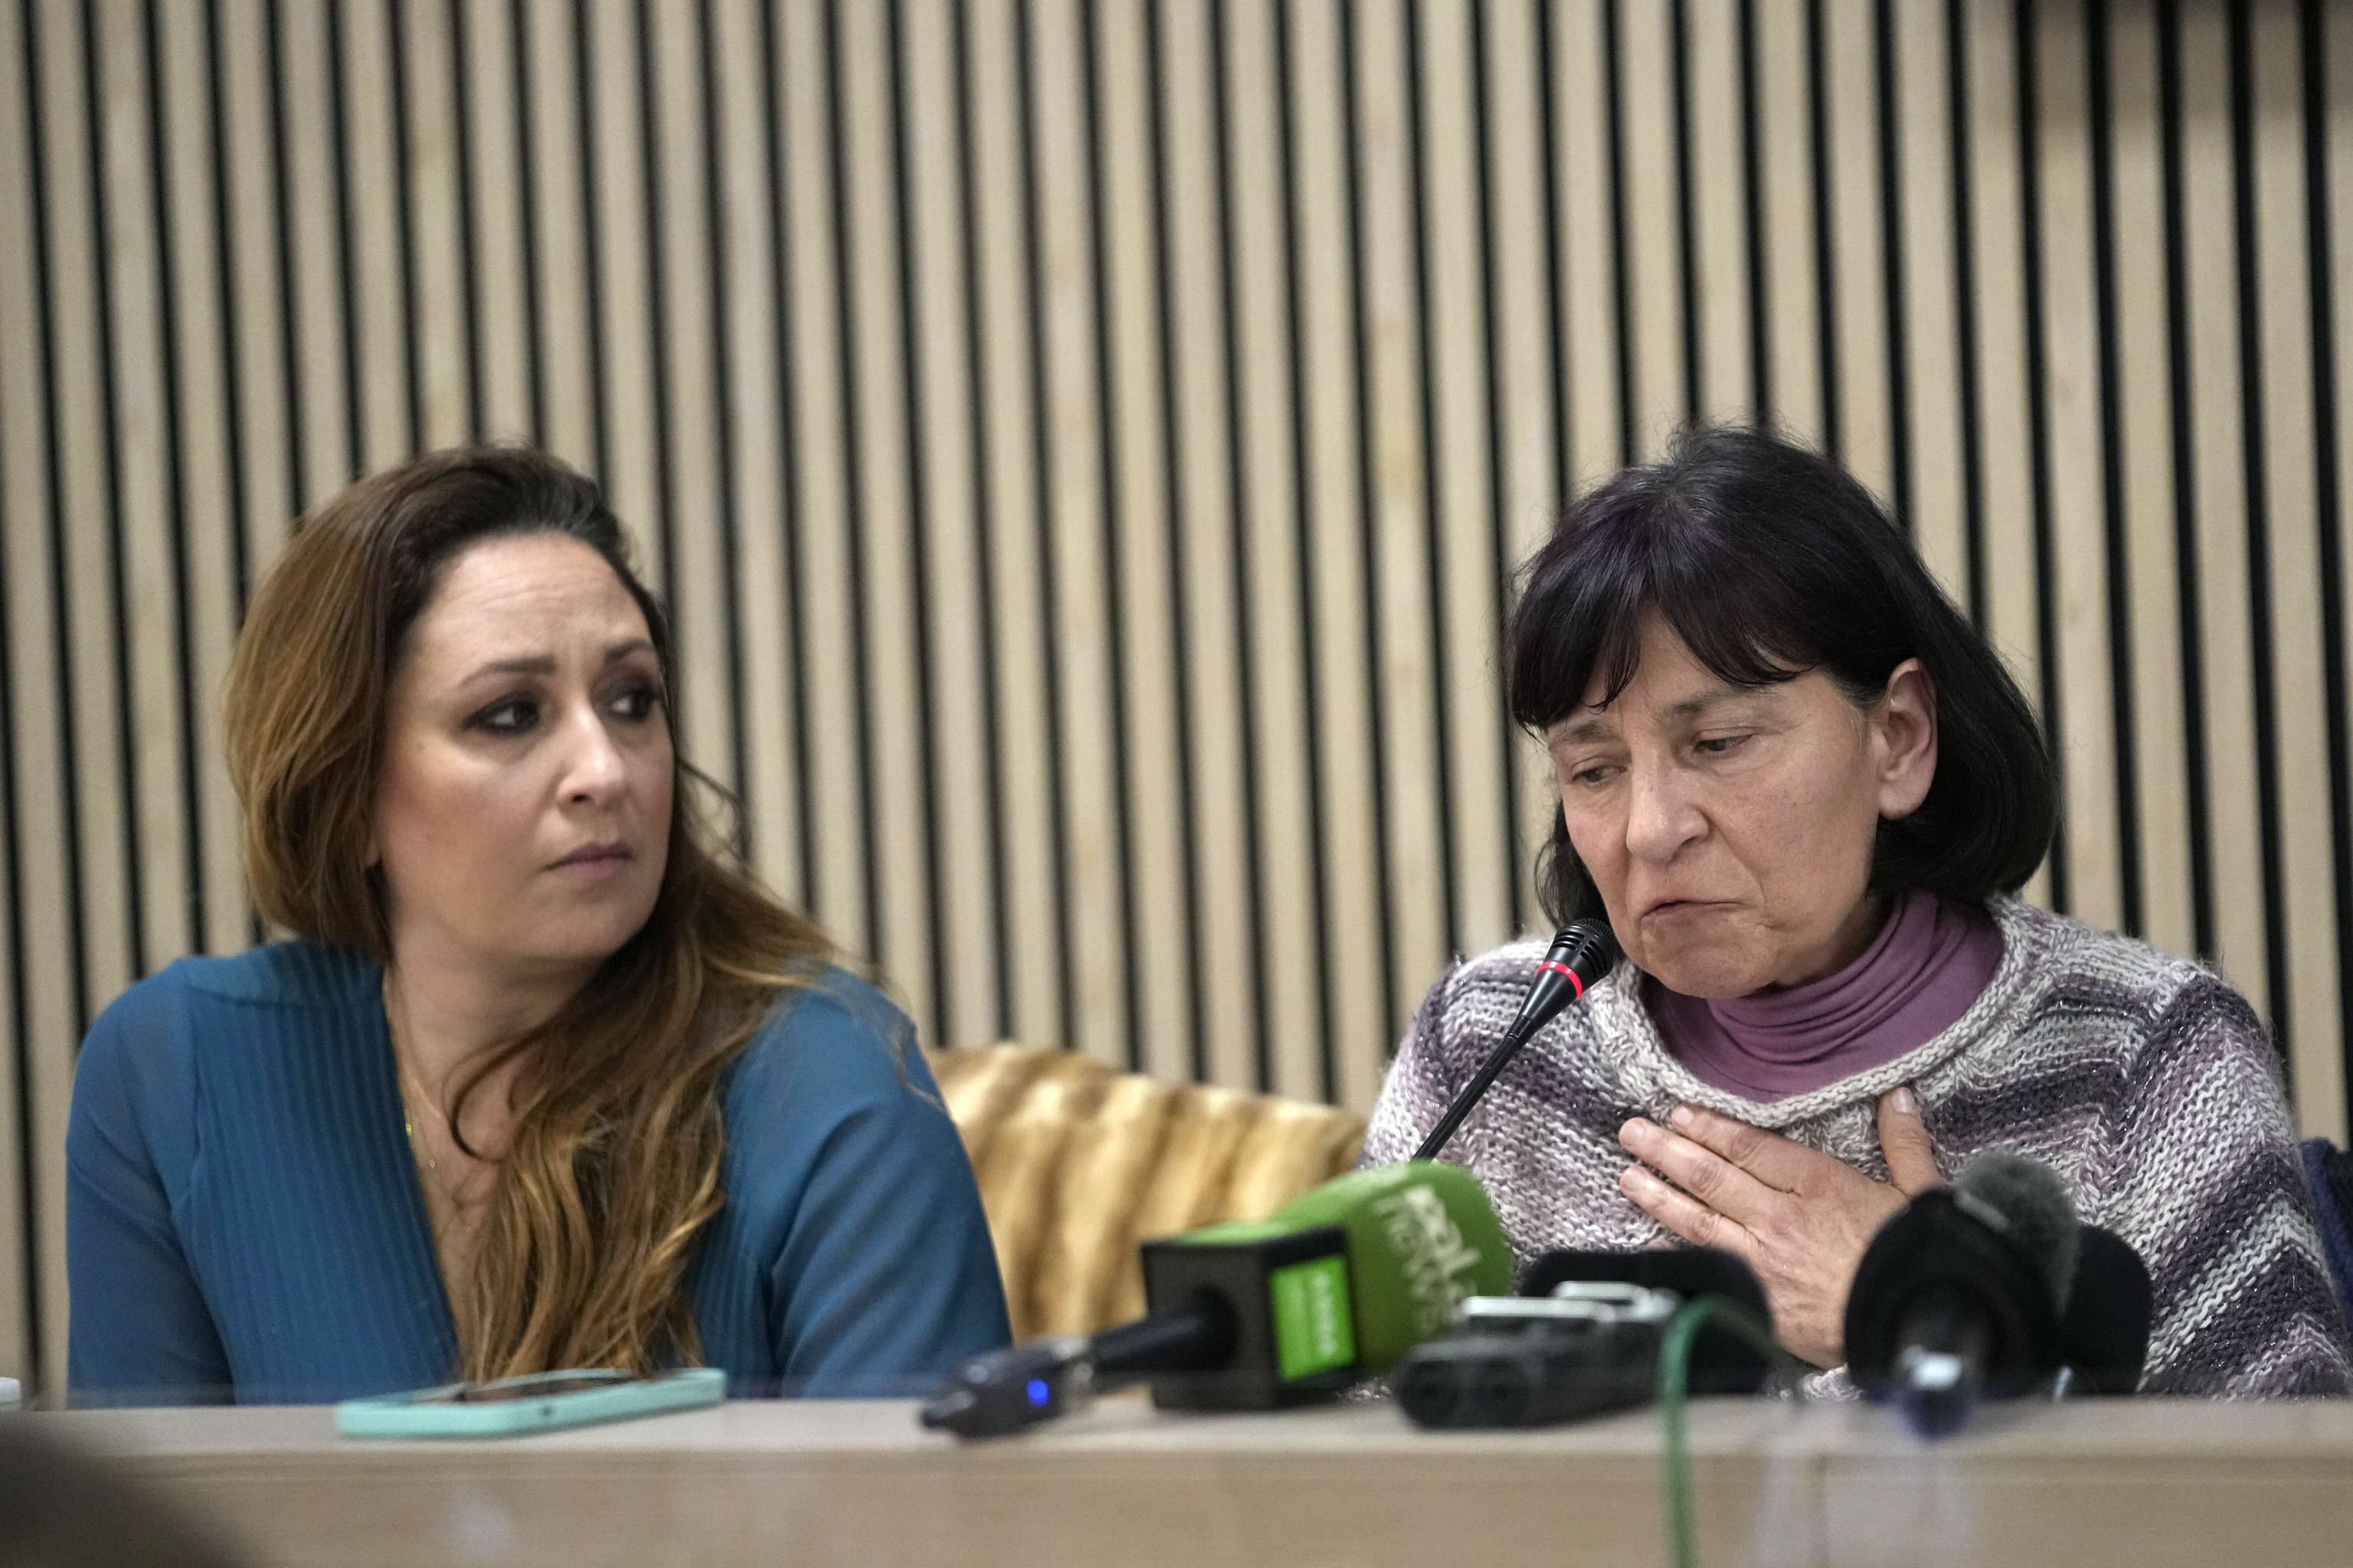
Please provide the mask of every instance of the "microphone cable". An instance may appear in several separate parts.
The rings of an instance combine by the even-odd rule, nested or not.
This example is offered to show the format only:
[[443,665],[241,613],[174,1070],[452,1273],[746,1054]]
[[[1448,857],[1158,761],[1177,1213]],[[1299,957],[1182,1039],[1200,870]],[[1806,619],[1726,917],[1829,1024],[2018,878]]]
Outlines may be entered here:
[[1673,1568],[1698,1568],[1694,1524],[1686,1417],[1690,1363],[1700,1332],[1711,1324],[1719,1325],[1750,1343],[1774,1363],[1790,1359],[1771,1330],[1745,1306],[1727,1296],[1706,1292],[1685,1302],[1671,1319],[1662,1339],[1657,1365],[1656,1396],[1662,1416],[1662,1457],[1666,1526]]

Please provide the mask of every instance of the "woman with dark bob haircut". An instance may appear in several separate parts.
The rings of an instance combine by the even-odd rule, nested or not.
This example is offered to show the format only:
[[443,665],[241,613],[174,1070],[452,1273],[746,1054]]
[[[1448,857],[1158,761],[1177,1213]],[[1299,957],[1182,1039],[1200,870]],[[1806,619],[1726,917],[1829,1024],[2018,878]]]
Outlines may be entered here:
[[[1681,434],[1661,463],[1623,471],[1575,503],[1527,567],[1506,650],[1512,711],[1547,743],[1561,804],[1538,880],[1549,915],[1606,917],[1627,959],[1532,1042],[1459,1130],[1449,1150],[1482,1178],[1523,1259],[1548,1248],[1630,1249],[1682,1240],[1736,1251],[1759,1274],[1784,1343],[1825,1372],[1815,1391],[1844,1393],[1841,1314],[1857,1261],[1881,1222],[1989,1150],[2018,1152],[2058,1172],[2083,1220],[2118,1233],[2148,1265],[2156,1300],[2144,1389],[2216,1394],[2334,1394],[2348,1388],[2348,1352],[2271,1048],[2248,1003],[2200,966],[2029,906],[2015,895],[2048,851],[2058,805],[2046,743],[2014,683],[1865,490],[1829,461],[1755,430],[1698,428]],[[1409,1155],[1517,1012],[1545,944],[1527,940],[1458,965],[1430,990],[1388,1074],[1365,1148],[1368,1163]]]

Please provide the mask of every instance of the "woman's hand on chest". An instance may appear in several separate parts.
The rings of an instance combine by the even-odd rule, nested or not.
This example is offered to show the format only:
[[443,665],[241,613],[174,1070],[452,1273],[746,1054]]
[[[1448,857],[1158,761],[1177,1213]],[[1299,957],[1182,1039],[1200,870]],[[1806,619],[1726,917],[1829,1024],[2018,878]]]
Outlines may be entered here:
[[1837,1159],[1776,1134],[1698,1107],[1678,1107],[1663,1127],[1639,1117],[1620,1128],[1620,1143],[1639,1160],[1621,1174],[1620,1190],[1637,1205],[1688,1242],[1734,1252],[1749,1264],[1764,1286],[1780,1339],[1796,1354],[1819,1366],[1841,1363],[1845,1297],[1861,1256],[1879,1227],[1915,1194],[1940,1182],[1913,1093],[1901,1087],[1880,1099],[1877,1124],[1893,1181],[1875,1181]]

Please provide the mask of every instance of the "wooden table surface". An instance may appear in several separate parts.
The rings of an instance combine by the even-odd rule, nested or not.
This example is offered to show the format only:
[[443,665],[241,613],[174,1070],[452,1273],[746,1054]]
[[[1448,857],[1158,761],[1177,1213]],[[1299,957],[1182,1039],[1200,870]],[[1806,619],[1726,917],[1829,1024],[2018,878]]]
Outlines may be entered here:
[[[104,1452],[214,1515],[263,1564],[433,1565],[752,1564],[1064,1565],[1653,1564],[1666,1562],[1657,1411],[1529,1433],[1427,1434],[1377,1404],[1238,1417],[1159,1414],[1138,1400],[1113,1399],[1081,1417],[1013,1439],[965,1446],[919,1430],[908,1402],[745,1403],[599,1427],[499,1441],[353,1442],[336,1436],[328,1409],[281,1408],[83,1412],[14,1415]],[[2003,1407],[1947,1444],[1922,1445],[1880,1409],[1715,1399],[1694,1404],[1690,1428],[1703,1564],[1832,1565],[2353,1563],[2353,1402],[2251,1404],[2151,1400]]]

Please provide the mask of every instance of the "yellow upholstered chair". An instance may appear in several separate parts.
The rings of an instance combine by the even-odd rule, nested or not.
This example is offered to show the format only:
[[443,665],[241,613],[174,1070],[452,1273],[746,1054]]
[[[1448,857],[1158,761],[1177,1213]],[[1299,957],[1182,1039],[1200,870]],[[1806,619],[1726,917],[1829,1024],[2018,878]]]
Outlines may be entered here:
[[1084,1332],[1138,1316],[1145,1309],[1138,1243],[1215,1222],[1262,1218],[1299,1193],[1353,1167],[1366,1129],[1363,1118],[1335,1107],[1125,1074],[1079,1053],[1003,1044],[934,1054],[932,1066],[973,1161],[996,1245],[1017,1339],[1054,1332]]

